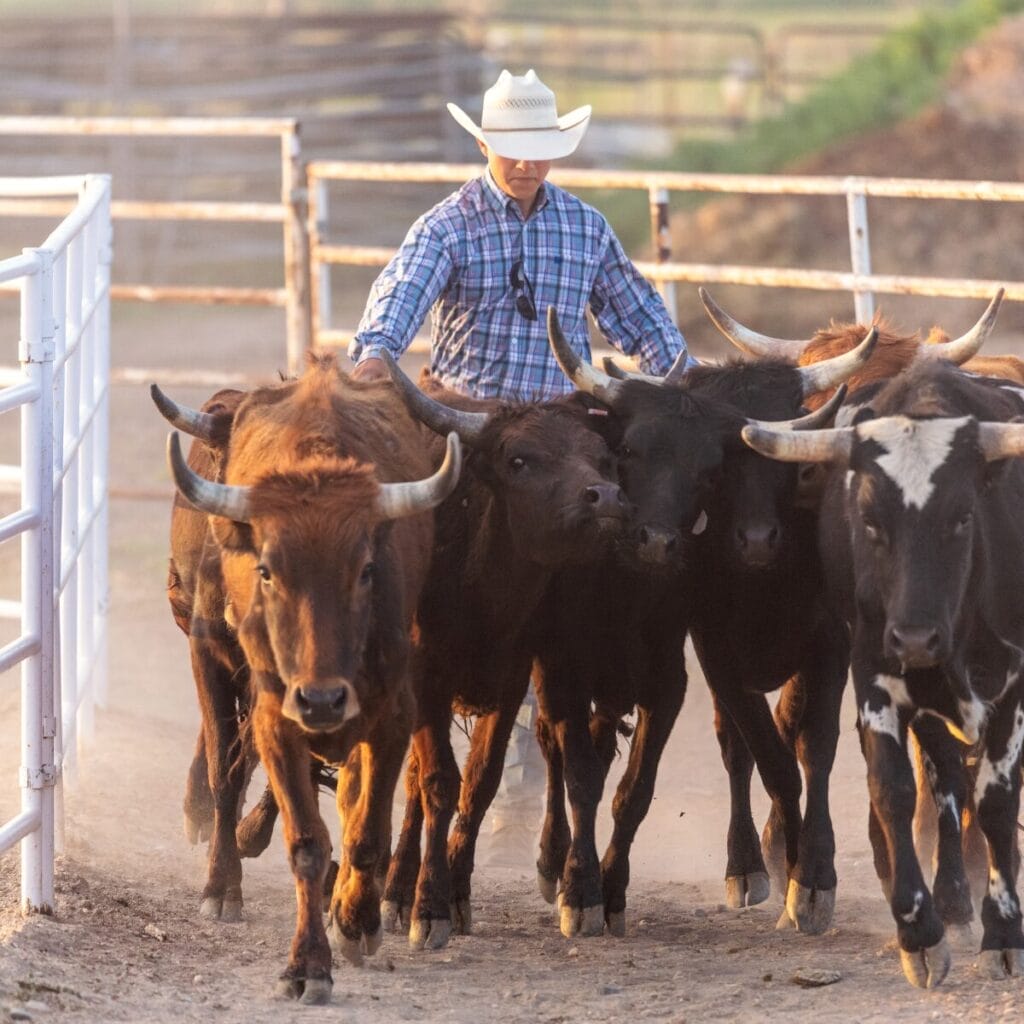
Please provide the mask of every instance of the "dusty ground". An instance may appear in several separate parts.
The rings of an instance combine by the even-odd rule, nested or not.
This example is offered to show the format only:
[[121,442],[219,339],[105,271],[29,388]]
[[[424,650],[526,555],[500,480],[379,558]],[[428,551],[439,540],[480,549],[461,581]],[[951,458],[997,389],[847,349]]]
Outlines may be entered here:
[[[119,386],[113,392],[113,486],[116,493],[143,488],[167,493],[161,501],[114,498],[111,515],[110,692],[74,783],[68,782],[66,844],[58,873],[58,913],[53,919],[19,917],[17,852],[0,859],[0,1020],[254,1023],[325,1019],[374,1024],[395,1021],[702,1021],[881,1022],[1020,1019],[1024,981],[991,982],[979,976],[971,944],[956,947],[953,971],[937,993],[917,992],[904,981],[890,940],[893,927],[872,871],[867,840],[864,772],[847,704],[833,791],[840,878],[835,928],[812,939],[773,930],[782,904],[776,893],[764,907],[733,913],[722,905],[727,790],[713,734],[707,692],[691,657],[691,690],[665,757],[653,808],[637,839],[626,939],[564,940],[552,912],[536,892],[530,853],[512,868],[479,868],[474,899],[475,933],[436,953],[409,954],[402,936],[391,936],[365,969],[337,965],[333,1003],[328,1008],[301,1008],[272,998],[273,983],[284,964],[295,917],[290,875],[279,843],[245,869],[246,922],[219,926],[197,918],[206,852],[186,844],[179,809],[197,722],[185,641],[171,621],[163,593],[170,486],[163,460],[164,427],[141,387]],[[283,363],[283,325],[278,313],[119,306],[114,318],[114,360],[118,365],[249,370],[269,378]],[[869,144],[826,156],[806,172],[920,174],[939,151],[954,161],[969,153],[974,174],[956,163],[928,168],[933,176],[1011,178],[1020,168],[1005,116],[994,125],[976,114],[983,89],[956,79],[959,100]],[[910,220],[871,217],[879,252],[914,273],[943,272],[1020,279],[1020,222],[1002,212],[1000,244],[982,244],[994,207],[964,227],[965,205],[956,204],[956,220],[931,215],[922,235]],[[837,266],[844,263],[845,225],[805,214],[780,233],[781,214],[771,210],[752,223],[750,211],[727,201],[702,211],[686,258],[717,258],[712,250],[740,232],[748,246],[740,261],[821,264],[816,239],[837,238]],[[736,310],[762,329],[792,335],[847,312],[834,296],[772,296],[762,321],[753,309]],[[0,678],[0,819],[16,809],[17,721],[16,679]],[[908,327],[939,320],[955,331],[974,322],[981,302],[893,309]],[[699,355],[723,355],[714,330],[694,317],[686,331]],[[1019,309],[1010,312],[992,351],[1023,351]],[[801,968],[837,971],[842,980],[826,988],[804,989],[790,980]],[[987,59],[983,51],[970,57],[969,67],[1012,75],[1016,58]],[[197,405],[209,390],[176,387],[174,396]],[[16,338],[14,323],[0,305],[0,340]],[[682,297],[687,313],[697,309],[693,294]]]

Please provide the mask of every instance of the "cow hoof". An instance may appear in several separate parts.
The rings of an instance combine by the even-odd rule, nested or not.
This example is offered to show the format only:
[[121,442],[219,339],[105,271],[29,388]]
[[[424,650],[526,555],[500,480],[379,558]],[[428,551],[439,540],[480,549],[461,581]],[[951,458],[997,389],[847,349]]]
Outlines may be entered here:
[[1001,980],[1009,976],[1019,977],[1024,975],[1024,949],[1005,949],[1003,950],[985,950],[980,953],[978,965],[984,975],[995,980]]
[[788,909],[784,908],[775,926],[775,931],[781,931],[794,930],[796,927],[795,923],[790,917]]
[[543,899],[549,904],[554,905],[555,903],[558,890],[558,879],[549,879],[538,870],[537,877],[537,883],[539,892]]
[[965,924],[945,924],[945,935],[952,948],[967,953],[973,953],[977,946],[974,930],[970,923]]
[[241,900],[224,899],[221,908],[219,920],[223,923],[240,923],[244,920],[243,915],[243,904]]
[[302,993],[299,1000],[303,1005],[325,1005],[330,1002],[332,991],[332,979],[307,979],[304,983]]
[[470,899],[455,900],[450,906],[450,911],[453,929],[456,934],[468,935],[472,934],[472,911]]
[[786,899],[786,911],[798,932],[815,935],[824,933],[830,927],[834,913],[836,893],[835,889],[813,889],[805,887],[791,879],[789,883]]
[[412,921],[409,931],[409,945],[414,950],[435,950],[443,948],[447,945],[452,931],[451,921],[443,919],[417,918]]
[[605,928],[604,906],[600,904],[595,906],[580,908],[573,907],[563,902],[560,911],[560,930],[564,937],[571,938],[578,936],[583,937],[593,937],[603,935]]
[[916,987],[930,989],[936,988],[944,980],[951,966],[951,954],[945,936],[940,942],[931,947],[912,952],[900,950],[901,963],[903,971],[908,981]]
[[726,904],[732,909],[738,909],[748,906],[753,906],[764,902],[770,894],[770,881],[767,872],[752,872],[745,875],[731,876],[726,878]]
[[610,935],[617,938],[624,938],[626,934],[626,916],[624,911],[619,912],[611,912],[606,915],[606,920],[607,930]]
[[397,901],[383,900],[380,907],[382,928],[390,933],[408,933],[410,922],[409,906],[399,904]]
[[280,997],[298,1001],[307,1005],[322,1005],[330,1002],[333,984],[331,978],[305,979],[292,977],[286,974],[281,976],[275,987],[275,994]]

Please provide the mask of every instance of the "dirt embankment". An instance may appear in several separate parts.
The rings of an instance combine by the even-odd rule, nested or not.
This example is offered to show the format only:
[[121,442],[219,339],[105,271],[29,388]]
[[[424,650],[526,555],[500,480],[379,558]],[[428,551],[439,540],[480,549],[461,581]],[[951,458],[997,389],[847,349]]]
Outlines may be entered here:
[[[1024,181],[1024,17],[1009,19],[963,53],[950,74],[941,101],[914,118],[844,142],[786,168],[793,174],[1011,181]],[[947,200],[870,199],[868,210],[873,269],[875,273],[1024,281],[1024,208],[1013,204]],[[841,197],[736,197],[708,203],[691,215],[679,217],[672,248],[683,260],[849,270],[850,262],[845,200]],[[766,333],[787,337],[805,336],[832,318],[853,319],[852,300],[844,293],[760,289],[716,285],[712,292],[735,316]],[[953,331],[965,329],[985,307],[983,301],[878,296],[879,305],[900,324],[917,329],[939,323]],[[683,327],[698,354],[715,355],[722,351],[717,334],[705,320],[694,290],[684,289],[679,307]],[[1013,303],[1004,306],[994,347],[1003,337],[1024,334],[1024,305]]]

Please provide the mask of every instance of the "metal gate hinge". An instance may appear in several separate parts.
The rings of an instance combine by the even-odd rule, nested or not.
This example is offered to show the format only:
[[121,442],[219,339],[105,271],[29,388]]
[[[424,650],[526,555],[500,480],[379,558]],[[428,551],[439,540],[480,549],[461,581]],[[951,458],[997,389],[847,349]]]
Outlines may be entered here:
[[19,783],[21,787],[36,790],[51,788],[56,784],[60,773],[58,767],[54,765],[44,765],[37,769],[31,769],[21,766],[19,772]]

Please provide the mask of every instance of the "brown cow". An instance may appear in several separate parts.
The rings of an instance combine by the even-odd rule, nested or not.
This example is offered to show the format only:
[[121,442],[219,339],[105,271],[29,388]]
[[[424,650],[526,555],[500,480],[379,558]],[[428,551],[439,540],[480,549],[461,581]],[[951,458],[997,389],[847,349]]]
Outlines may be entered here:
[[233,419],[222,484],[205,480],[187,467],[174,434],[168,448],[177,487],[193,505],[210,515],[227,597],[251,677],[252,733],[283,819],[286,848],[297,884],[298,926],[279,992],[307,1003],[327,1002],[332,988],[330,947],[322,916],[322,888],[329,864],[330,838],[319,813],[308,764],[311,756],[342,768],[337,800],[344,822],[344,858],[327,915],[331,943],[354,963],[378,948],[381,936],[379,902],[375,877],[388,853],[392,796],[414,713],[408,670],[411,625],[432,545],[433,518],[422,513],[442,501],[458,481],[458,438],[450,437],[444,466],[428,481],[429,459],[418,428],[388,384],[354,382],[339,374],[332,358],[314,359],[301,380],[255,391],[241,402]]

